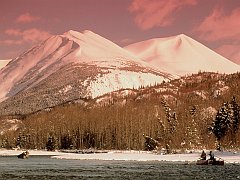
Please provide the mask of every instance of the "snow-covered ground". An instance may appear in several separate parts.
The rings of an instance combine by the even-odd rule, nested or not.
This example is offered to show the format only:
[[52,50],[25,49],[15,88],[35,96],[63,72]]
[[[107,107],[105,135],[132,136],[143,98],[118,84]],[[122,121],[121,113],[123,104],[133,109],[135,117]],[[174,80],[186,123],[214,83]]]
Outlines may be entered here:
[[[166,155],[149,152],[143,151],[109,151],[106,153],[97,153],[85,154],[71,153],[55,152],[45,151],[33,150],[29,150],[30,156],[33,155],[49,155],[53,157],[51,158],[64,159],[89,160],[109,160],[130,161],[160,161],[179,162],[190,163],[195,163],[198,158],[200,157],[201,151],[197,151],[192,153],[176,154],[166,154]],[[218,160],[220,158],[226,161],[225,162],[225,163],[229,163],[240,164],[240,152],[216,152],[218,151],[214,152],[215,156]],[[15,156],[23,152],[24,151],[16,150],[0,150],[0,156]],[[209,152],[208,150],[207,153]]]
[[[65,153],[56,151],[52,151],[36,150],[28,150],[31,157],[31,155],[48,155],[52,156],[61,155],[66,155],[64,154],[68,155]],[[0,156],[16,156],[22,153],[23,152],[25,151],[23,150],[10,150],[0,149]]]
[[168,79],[161,76],[150,73],[135,72],[131,71],[117,70],[108,70],[112,72],[111,73],[105,74],[99,74],[95,81],[91,81],[89,86],[88,88],[88,92],[92,94],[89,95],[94,98],[102,95],[108,93],[121,89],[128,89],[144,87],[151,86],[155,85],[157,82],[168,81]]

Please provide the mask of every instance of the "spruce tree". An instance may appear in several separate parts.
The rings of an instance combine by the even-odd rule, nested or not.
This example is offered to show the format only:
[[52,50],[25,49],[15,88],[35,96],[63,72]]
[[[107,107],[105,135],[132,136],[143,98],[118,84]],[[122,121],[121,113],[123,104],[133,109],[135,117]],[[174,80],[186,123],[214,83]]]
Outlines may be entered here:
[[239,105],[236,102],[236,101],[235,97],[233,97],[230,103],[224,103],[222,107],[218,110],[214,123],[213,128],[213,133],[214,133],[216,137],[218,142],[228,133],[230,132],[231,134],[231,138],[234,139],[237,129],[238,131],[239,125],[239,120],[240,114],[239,116],[240,109]]
[[224,137],[226,133],[229,120],[228,113],[228,103],[224,103],[222,107],[218,110],[215,120],[213,128],[213,132],[219,142],[223,137]]
[[166,137],[165,141],[166,149],[168,149],[168,152],[171,152],[172,147],[171,149],[173,134],[174,134],[176,130],[176,126],[178,122],[177,119],[176,113],[172,111],[170,107],[164,98],[162,98],[161,101],[162,106],[165,112],[165,115],[167,123],[167,127],[165,133],[165,139]]
[[46,147],[47,151],[52,151],[56,150],[57,147],[56,140],[53,136],[49,136],[51,137],[48,137],[48,142],[47,140]]
[[189,144],[190,147],[193,148],[201,144],[201,141],[199,133],[197,129],[196,115],[197,113],[197,106],[193,105],[194,106],[191,106],[189,111],[191,118],[191,123],[188,124],[186,128],[186,134]]
[[231,128],[234,134],[235,134],[239,127],[240,110],[240,106],[236,103],[236,100],[234,96],[233,97],[231,103],[230,101],[230,106],[232,118],[231,120],[232,128]]
[[27,139],[25,135],[20,133],[18,137],[17,138],[16,142],[16,146],[20,148],[26,148],[27,143]]
[[144,134],[143,135],[145,139],[144,148],[145,151],[151,151],[157,148],[159,144],[160,143],[156,140]]

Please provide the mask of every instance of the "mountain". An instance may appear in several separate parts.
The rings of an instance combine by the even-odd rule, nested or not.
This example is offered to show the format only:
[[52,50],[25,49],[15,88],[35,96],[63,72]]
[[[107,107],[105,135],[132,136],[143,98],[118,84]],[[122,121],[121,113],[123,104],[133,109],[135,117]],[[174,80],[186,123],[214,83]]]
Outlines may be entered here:
[[91,99],[122,88],[136,88],[144,86],[148,86],[170,80],[174,77],[168,73],[162,71],[158,68],[147,64],[147,63],[136,58],[130,53],[112,42],[90,31],[78,32],[72,30],[62,35],[53,36],[14,59],[4,68],[0,72],[0,114],[20,114],[29,113],[46,108],[55,106],[62,103],[69,102],[80,99]]
[[125,49],[137,56],[139,58],[153,65],[160,67],[170,73],[180,75],[180,76],[187,75],[194,73],[198,73],[199,71],[212,72],[225,73],[229,74],[234,73],[240,71],[240,66],[223,57],[200,43],[193,39],[183,34],[175,36],[166,38],[157,38],[144,41],[132,44],[125,47]]
[[7,65],[10,61],[11,60],[0,60],[0,70]]

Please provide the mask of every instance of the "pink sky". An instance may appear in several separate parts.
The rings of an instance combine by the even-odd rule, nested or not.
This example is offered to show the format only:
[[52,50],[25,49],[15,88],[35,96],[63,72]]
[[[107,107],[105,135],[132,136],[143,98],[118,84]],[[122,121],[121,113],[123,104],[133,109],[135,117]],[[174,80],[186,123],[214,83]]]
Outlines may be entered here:
[[22,52],[28,49],[52,35],[57,34],[62,34],[70,29],[78,31],[82,31],[86,29],[90,30],[122,46],[132,43],[156,37],[165,37],[183,33],[193,38],[226,57],[240,64],[240,55],[239,51],[240,45],[240,0],[0,0],[0,59],[7,59],[16,57]]

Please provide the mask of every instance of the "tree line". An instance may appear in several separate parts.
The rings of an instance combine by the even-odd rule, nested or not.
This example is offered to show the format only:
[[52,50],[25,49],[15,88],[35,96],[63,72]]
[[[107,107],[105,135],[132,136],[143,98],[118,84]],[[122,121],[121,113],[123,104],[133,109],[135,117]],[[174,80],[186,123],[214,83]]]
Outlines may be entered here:
[[[186,81],[183,83],[179,80],[171,83],[179,87],[178,91],[169,89],[164,92],[159,92],[157,89],[167,85],[165,82],[162,86],[157,85],[148,89],[142,89],[138,91],[134,95],[130,95],[121,99],[117,98],[104,105],[97,105],[94,101],[88,105],[74,104],[67,104],[53,108],[49,111],[43,111],[29,115],[23,120],[23,126],[16,131],[10,131],[0,136],[0,144],[2,148],[43,149],[51,150],[60,149],[86,149],[90,148],[103,149],[118,149],[149,150],[146,145],[146,136],[150,137],[157,141],[159,149],[165,148],[171,151],[175,149],[215,149],[238,148],[240,144],[239,115],[239,97],[237,90],[239,78],[239,74],[235,74],[231,76],[221,77],[210,74],[203,74],[199,82],[195,81]],[[216,97],[213,96],[216,83],[222,80],[226,81],[225,85],[231,87],[227,92]],[[196,90],[205,90],[207,98],[202,95],[195,94]]]

